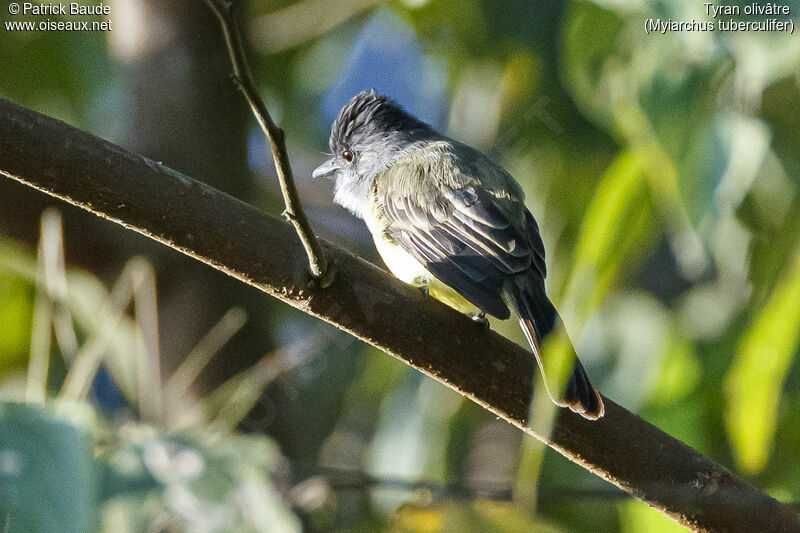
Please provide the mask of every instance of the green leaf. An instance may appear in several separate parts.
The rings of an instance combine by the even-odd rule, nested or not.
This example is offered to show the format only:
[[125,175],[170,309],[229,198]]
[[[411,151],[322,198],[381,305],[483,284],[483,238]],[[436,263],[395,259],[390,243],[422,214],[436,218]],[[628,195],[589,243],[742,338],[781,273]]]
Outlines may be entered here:
[[101,469],[102,481],[99,495],[101,500],[106,501],[122,496],[130,496],[149,492],[162,486],[143,468],[138,468],[133,471],[127,471],[127,469],[120,469],[118,465],[109,465],[105,463],[101,463],[100,467]]
[[677,172],[678,182],[682,202],[696,225],[709,207],[714,205],[713,192],[726,171],[732,148],[723,138],[723,132],[731,126],[715,120],[714,111],[714,99],[717,94],[718,81],[727,68],[727,63],[721,62],[694,68],[685,76],[675,79],[674,73],[659,71],[648,84],[640,89],[639,102],[653,133],[655,139]]
[[618,156],[605,172],[583,220],[574,253],[573,268],[569,282],[564,310],[568,315],[580,309],[582,319],[586,317],[600,304],[611,288],[618,280],[623,267],[633,269],[636,265],[631,256],[645,252],[648,244],[655,236],[651,229],[654,217],[644,172],[642,155],[625,152]]
[[800,183],[800,137],[798,133],[800,129],[800,82],[794,77],[790,77],[779,81],[766,88],[763,95],[761,112],[763,118],[771,128],[773,136],[773,146],[775,151],[785,167],[789,176],[793,178],[796,183]]
[[615,74],[620,65],[613,61],[615,57],[624,54],[624,50],[619,50],[619,34],[624,28],[625,24],[622,18],[614,12],[588,2],[575,2],[570,5],[570,9],[566,19],[563,46],[563,57],[565,81],[579,106],[589,115],[610,130],[614,122],[612,108],[607,104],[611,98],[611,86],[608,78]]
[[27,404],[0,404],[0,511],[9,516],[9,531],[39,533],[82,533],[94,531],[97,519],[95,509],[98,475],[93,459],[88,435],[70,423],[54,418],[39,407]]
[[[0,375],[12,369],[20,369],[26,363],[30,339],[33,293],[33,286],[25,280],[12,274],[0,271],[0,323],[3,329],[3,333],[0,337]],[[0,256],[3,252],[3,247],[0,241]]]
[[131,533],[142,531],[144,515],[151,517],[145,523],[160,517],[176,525],[179,531],[254,531],[274,533],[294,533],[300,530],[298,522],[273,485],[270,477],[279,458],[277,446],[267,438],[224,434],[209,434],[208,430],[195,434],[164,434],[157,428],[145,425],[130,425],[122,432],[123,446],[113,452],[110,460],[114,470],[106,473],[105,497],[115,497],[105,504],[104,524],[105,530]]
[[743,336],[738,348],[736,358],[726,379],[725,388],[728,408],[725,413],[725,420],[737,464],[744,472],[751,474],[760,472],[767,463],[776,428],[776,421],[782,386],[800,340],[800,249],[798,249],[791,267],[776,286],[767,304]]
[[588,208],[579,239],[575,249],[575,267],[600,267],[611,255],[611,251],[623,231],[627,211],[636,205],[637,195],[643,191],[642,171],[640,158],[624,152],[610,166],[603,177],[596,191],[594,200]]
[[477,500],[473,502],[453,502],[430,506],[420,506],[413,504],[405,504],[399,508],[394,518],[392,526],[389,531],[393,533],[439,533],[457,531],[467,533],[491,532],[500,533],[515,533],[521,531],[535,531],[541,533],[560,533],[562,529],[541,519],[532,519],[521,512],[509,503]]
[[636,533],[645,531],[649,533],[682,533],[686,531],[684,527],[675,522],[665,515],[641,502],[633,500],[620,504],[620,530],[624,533]]

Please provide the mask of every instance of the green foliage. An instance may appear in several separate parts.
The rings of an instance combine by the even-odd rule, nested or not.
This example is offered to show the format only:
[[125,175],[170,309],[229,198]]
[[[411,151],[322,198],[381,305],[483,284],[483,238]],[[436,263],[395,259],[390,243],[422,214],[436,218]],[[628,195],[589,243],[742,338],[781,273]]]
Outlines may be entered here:
[[471,503],[451,503],[439,506],[419,506],[408,504],[398,509],[392,525],[388,530],[393,533],[437,533],[453,531],[464,531],[510,533],[522,531],[535,531],[545,533],[557,533],[564,530],[543,520],[533,520],[521,513],[511,505],[493,502],[476,501]]
[[624,524],[621,529],[622,533],[637,533],[641,531],[668,533],[681,533],[687,530],[653,509],[648,507],[644,503],[638,502],[626,502],[621,507],[622,523]]
[[737,356],[726,380],[728,407],[726,411],[726,422],[733,444],[738,465],[745,473],[757,473],[763,469],[768,459],[776,428],[781,392],[790,364],[800,345],[800,328],[795,327],[800,321],[800,253],[789,270],[776,286],[773,296],[742,337]]
[[0,510],[11,531],[37,533],[81,533],[94,530],[102,523],[103,530],[134,533],[162,524],[183,531],[235,531],[294,532],[300,530],[297,520],[287,509],[268,478],[280,458],[273,442],[261,437],[167,434],[152,426],[127,424],[109,433],[109,422],[100,420],[85,406],[69,406],[70,410],[85,411],[79,419],[55,415],[38,406],[15,403],[0,404]]
[[[298,521],[286,508],[280,496],[271,484],[268,475],[275,469],[279,454],[274,444],[264,437],[227,436],[210,439],[207,434],[178,434],[166,435],[152,427],[142,426],[125,427],[116,449],[110,454],[110,462],[117,469],[125,469],[129,477],[125,491],[117,489],[116,497],[109,500],[104,511],[104,526],[108,531],[137,532],[149,523],[176,528],[180,531],[249,531],[290,533],[300,531]],[[153,479],[157,490],[142,491],[143,475]]]
[[[53,280],[67,278],[66,300],[58,300],[72,327],[79,329],[83,341],[63,381],[51,379],[61,399],[49,400],[43,405],[19,402],[24,397],[39,398],[29,392],[41,385],[31,376],[48,377],[39,367],[57,365],[57,361],[30,361],[27,392],[18,391],[13,367],[3,367],[4,382],[0,395],[15,401],[0,403],[0,517],[11,531],[44,533],[104,530],[131,533],[164,527],[179,531],[234,531],[293,532],[301,530],[297,518],[288,510],[272,479],[283,456],[269,438],[230,433],[248,409],[233,419],[225,411],[227,403],[207,406],[193,419],[190,431],[176,430],[170,417],[135,423],[121,417],[107,418],[97,411],[87,397],[101,364],[115,372],[135,409],[142,414],[141,397],[164,397],[160,384],[141,380],[139,374],[148,355],[132,350],[148,323],[137,314],[142,311],[141,295],[154,291],[150,266],[140,258],[130,261],[110,293],[93,277],[85,273],[60,271],[56,252],[60,251],[60,217],[50,211],[45,217],[40,257],[41,271],[49,272],[47,280],[38,280],[36,264],[25,250],[0,241],[6,253],[0,257],[0,269],[7,287],[24,287],[36,278],[40,283],[36,306],[55,298]],[[232,379],[239,393],[236,400],[255,397],[272,378],[262,376],[254,381],[252,370]],[[51,322],[43,335],[65,336],[64,325]],[[5,298],[0,313],[12,317],[16,299]],[[168,398],[178,404],[186,403],[186,390],[178,390]],[[132,318],[124,312],[134,299],[137,312]],[[274,377],[278,374],[266,364],[256,369]],[[195,355],[191,363],[202,371],[201,356]],[[29,323],[19,329],[30,336]]]
[[19,278],[0,271],[0,321],[4,328],[4,334],[0,336],[0,369],[22,369],[27,359],[27,352],[30,340],[30,317],[32,313],[32,285]]
[[575,246],[568,296],[582,302],[571,304],[581,309],[584,317],[599,305],[618,281],[623,266],[637,260],[653,234],[651,230],[653,215],[647,192],[642,156],[637,154],[621,154],[608,168],[598,184],[594,197],[587,207]]
[[0,476],[0,507],[12,531],[46,533],[78,533],[94,530],[99,518],[96,511],[99,489],[100,473],[93,459],[91,443],[86,432],[66,421],[54,418],[36,406],[21,404],[0,404],[0,462],[2,469]]
[[[425,53],[423,90],[445,94],[443,130],[488,152],[520,181],[547,247],[548,288],[589,371],[602,390],[674,436],[745,475],[781,499],[800,499],[798,348],[800,301],[800,48],[792,35],[706,32],[645,35],[644,18],[703,19],[702,3],[585,1],[562,2],[415,0],[336,2],[254,0],[247,17],[256,75],[276,118],[286,130],[298,182],[316,229],[367,256],[373,247],[341,212],[330,210],[329,189],[305,179],[324,151],[326,130],[319,103],[359,42],[360,31],[373,16],[405,26]],[[317,329],[290,309],[276,306],[259,326],[290,342],[201,399],[187,393],[214,353],[200,351],[162,392],[140,387],[137,371],[149,366],[139,351],[142,323],[129,301],[142,293],[149,266],[134,261],[110,290],[92,275],[68,268],[66,305],[81,349],[74,365],[66,365],[59,335],[38,336],[32,325],[37,291],[43,291],[31,251],[2,240],[0,246],[0,397],[19,400],[31,386],[25,372],[32,339],[50,347],[45,408],[4,403],[0,442],[26,443],[33,428],[47,436],[22,451],[44,457],[38,476],[52,476],[49,486],[13,484],[0,475],[0,489],[28,491],[11,511],[12,525],[70,514],[61,531],[99,524],[107,531],[192,530],[201,522],[248,530],[299,529],[284,499],[310,524],[339,531],[673,531],[675,526],[641,503],[570,495],[570,488],[604,489],[595,478],[539,446],[491,428],[492,416],[381,354]],[[113,138],[128,127],[118,111],[132,109],[131,78],[160,62],[125,58],[99,34],[68,38],[55,32],[18,35],[0,34],[0,95]],[[469,485],[477,472],[503,472],[505,487],[518,489],[513,504],[453,500],[447,495],[360,484],[359,472],[373,476]],[[89,391],[101,364],[128,401],[122,417],[95,413]],[[267,178],[248,200],[277,214],[282,201]],[[341,487],[302,483],[306,477],[328,479],[327,466],[357,473]],[[192,59],[184,48],[157,50],[176,77]],[[138,406],[163,392],[166,413],[149,418]],[[58,488],[69,468],[87,480],[84,490]],[[241,422],[280,441],[282,452],[266,437],[242,437],[235,428]],[[273,14],[295,8],[306,16],[275,28]],[[290,497],[267,474],[286,464]],[[515,323],[494,326],[520,341]],[[78,416],[65,417],[65,405],[80,406]],[[24,504],[34,497],[50,503],[42,508]],[[200,35],[187,17],[186,34]],[[201,338],[207,331],[189,331],[186,338]],[[52,402],[57,394],[78,403]],[[0,469],[14,464],[0,456]]]

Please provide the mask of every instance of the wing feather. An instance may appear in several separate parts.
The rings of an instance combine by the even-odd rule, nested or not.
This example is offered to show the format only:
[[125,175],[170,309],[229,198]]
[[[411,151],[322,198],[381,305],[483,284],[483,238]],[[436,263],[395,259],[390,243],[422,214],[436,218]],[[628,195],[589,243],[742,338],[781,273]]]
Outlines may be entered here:
[[[378,175],[373,186],[373,201],[378,205],[378,216],[386,235],[424,265],[429,272],[487,313],[505,319],[511,314],[503,298],[504,285],[510,276],[531,270],[544,280],[544,249],[535,220],[525,208],[520,188],[507,173],[479,153],[474,151],[481,168],[463,169],[449,149],[436,149],[402,159]],[[436,186],[430,175],[434,172],[441,172],[448,178],[441,181],[446,187]],[[482,172],[480,181],[473,176],[476,170]]]

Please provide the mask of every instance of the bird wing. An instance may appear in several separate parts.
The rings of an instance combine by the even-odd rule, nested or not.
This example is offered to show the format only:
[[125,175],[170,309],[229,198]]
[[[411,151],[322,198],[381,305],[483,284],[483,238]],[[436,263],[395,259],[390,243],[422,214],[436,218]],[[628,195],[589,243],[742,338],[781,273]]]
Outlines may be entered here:
[[505,283],[510,275],[528,271],[543,281],[545,275],[544,248],[536,222],[525,207],[522,192],[511,176],[480,153],[462,145],[460,150],[467,149],[473,152],[468,166],[455,157],[451,143],[445,143],[445,149],[438,147],[418,150],[400,159],[376,177],[372,191],[379,219],[385,235],[417,260],[433,275],[482,310],[501,319],[509,318],[510,312],[502,296]]

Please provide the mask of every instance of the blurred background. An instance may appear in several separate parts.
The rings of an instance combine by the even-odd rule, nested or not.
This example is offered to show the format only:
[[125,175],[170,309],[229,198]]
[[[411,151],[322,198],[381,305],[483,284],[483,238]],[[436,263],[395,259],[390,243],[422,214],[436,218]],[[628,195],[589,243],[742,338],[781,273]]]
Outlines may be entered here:
[[[607,396],[783,501],[800,502],[800,335],[800,37],[784,32],[644,32],[646,19],[711,21],[702,2],[463,0],[250,0],[240,9],[254,74],[273,117],[285,129],[297,184],[316,232],[381,266],[364,225],[331,202],[331,183],[311,181],[311,170],[324,160],[330,124],[341,105],[363,88],[385,93],[443,132],[489,154],[521,182],[548,249],[548,288],[594,381]],[[678,526],[437,383],[359,341],[161,245],[5,179],[0,179],[0,400],[0,485],[0,529],[7,531],[362,531],[422,532],[454,531],[679,531]],[[190,175],[277,216],[283,211],[274,169],[263,138],[234,84],[218,24],[202,0],[111,0],[110,15],[80,20],[112,20],[109,32],[0,31],[0,96],[78,127]],[[1,21],[77,20],[61,16],[9,15],[9,2],[2,0]],[[514,323],[492,326],[523,343]],[[788,1],[792,14],[779,20],[799,22],[800,2]]]

